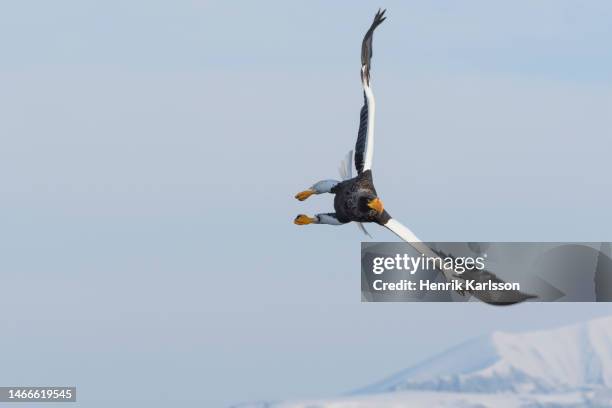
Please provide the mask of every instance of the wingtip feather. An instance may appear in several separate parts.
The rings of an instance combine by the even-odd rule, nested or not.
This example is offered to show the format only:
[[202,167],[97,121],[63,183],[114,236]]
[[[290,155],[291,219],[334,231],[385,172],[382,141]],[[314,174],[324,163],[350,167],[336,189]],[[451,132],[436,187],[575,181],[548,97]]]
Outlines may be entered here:
[[376,26],[380,25],[386,18],[384,15],[386,11],[386,9],[382,9],[382,12],[380,8],[379,9],[374,18],[373,25]]

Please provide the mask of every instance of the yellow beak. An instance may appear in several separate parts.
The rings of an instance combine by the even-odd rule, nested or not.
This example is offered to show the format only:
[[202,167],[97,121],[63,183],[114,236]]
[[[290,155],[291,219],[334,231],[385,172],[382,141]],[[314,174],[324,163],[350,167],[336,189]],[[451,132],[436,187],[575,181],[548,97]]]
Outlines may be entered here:
[[382,201],[378,198],[374,198],[368,202],[368,207],[375,210],[379,214],[383,212],[384,208]]

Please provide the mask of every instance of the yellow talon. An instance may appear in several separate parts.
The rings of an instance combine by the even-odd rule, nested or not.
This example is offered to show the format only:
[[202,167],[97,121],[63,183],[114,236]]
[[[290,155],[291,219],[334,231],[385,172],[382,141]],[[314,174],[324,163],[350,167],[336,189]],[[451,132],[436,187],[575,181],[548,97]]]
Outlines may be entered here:
[[306,225],[314,223],[318,220],[315,218],[308,217],[307,215],[301,214],[294,219],[294,223],[297,225]]
[[305,200],[312,195],[316,193],[315,192],[313,189],[310,189],[303,191],[296,194],[295,197],[297,199],[300,201],[304,201]]

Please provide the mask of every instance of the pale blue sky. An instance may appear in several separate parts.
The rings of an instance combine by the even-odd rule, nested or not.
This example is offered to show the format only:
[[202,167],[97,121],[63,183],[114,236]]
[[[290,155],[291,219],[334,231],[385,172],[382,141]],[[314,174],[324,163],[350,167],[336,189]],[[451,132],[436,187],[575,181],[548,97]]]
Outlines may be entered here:
[[[194,1],[19,1],[0,4],[0,136],[0,192],[3,293],[0,384],[77,384],[81,406],[219,407],[243,400],[324,396],[360,387],[465,339],[495,330],[524,330],[552,326],[612,313],[612,305],[533,304],[501,309],[478,304],[360,304],[359,242],[364,238],[354,226],[297,228],[291,222],[296,213],[330,211],[332,197],[318,197],[301,204],[292,195],[319,179],[337,177],[338,162],[353,145],[361,100],[358,76],[360,41],[378,7],[388,7],[388,20],[376,31],[373,80],[378,110],[374,173],[378,190],[390,212],[426,240],[612,240],[610,154],[612,143],[612,4],[606,1],[424,2],[219,2]],[[372,226],[374,240],[395,240],[392,234]]]

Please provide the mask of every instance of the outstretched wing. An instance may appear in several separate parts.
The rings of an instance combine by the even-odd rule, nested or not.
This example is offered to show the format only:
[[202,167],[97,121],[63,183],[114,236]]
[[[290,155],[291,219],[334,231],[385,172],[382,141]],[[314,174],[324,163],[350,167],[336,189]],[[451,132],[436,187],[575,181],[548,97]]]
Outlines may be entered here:
[[[410,229],[391,217],[384,226],[390,230],[420,253],[428,257],[437,257],[440,255],[437,254],[417,237]],[[457,279],[454,275],[454,270],[442,267],[442,272],[448,282]]]
[[[440,251],[434,251],[427,245],[421,241],[416,236],[410,229],[391,217],[384,226],[393,232],[418,252],[429,258],[440,258],[444,259],[453,255],[445,254]],[[487,290],[482,290],[474,291],[465,289],[472,295],[483,302],[495,305],[508,305],[522,302],[529,299],[537,298],[537,296],[515,290],[509,291]],[[494,274],[486,270],[470,272],[465,271],[459,274],[449,267],[443,261],[439,264],[443,267],[440,270],[444,276],[447,282],[456,281],[474,280],[480,282],[492,281],[501,283],[505,282]]]
[[360,113],[360,121],[357,139],[355,149],[355,165],[358,173],[371,169],[373,153],[375,104],[374,97],[370,85],[370,76],[371,60],[373,53],[372,43],[374,30],[385,20],[384,14],[386,10],[379,10],[375,16],[372,24],[363,39],[361,54],[361,80],[364,91],[364,103]]

